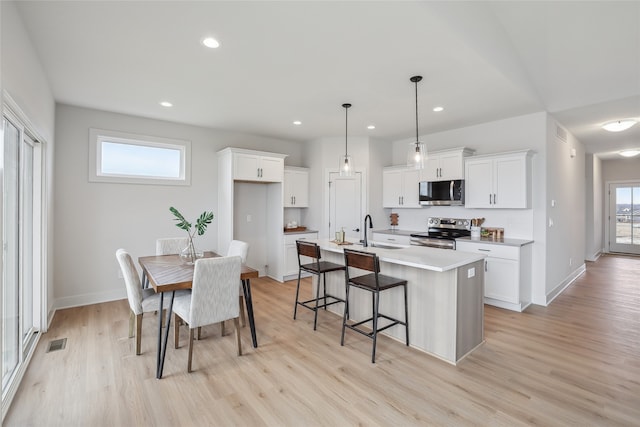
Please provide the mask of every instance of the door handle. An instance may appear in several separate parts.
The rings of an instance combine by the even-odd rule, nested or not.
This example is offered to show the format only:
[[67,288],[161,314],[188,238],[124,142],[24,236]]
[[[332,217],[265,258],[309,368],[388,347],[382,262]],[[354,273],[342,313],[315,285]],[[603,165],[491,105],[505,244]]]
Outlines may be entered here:
[[353,230],[353,231],[358,232],[360,232],[360,229],[358,228],[354,229]]

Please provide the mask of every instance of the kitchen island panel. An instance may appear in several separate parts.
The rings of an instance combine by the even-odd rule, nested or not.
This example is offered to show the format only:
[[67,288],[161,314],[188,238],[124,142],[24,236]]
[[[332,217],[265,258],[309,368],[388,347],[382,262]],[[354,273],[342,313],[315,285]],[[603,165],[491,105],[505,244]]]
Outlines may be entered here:
[[[463,266],[440,272],[424,268],[417,268],[394,262],[380,261],[381,273],[387,275],[407,280],[410,345],[450,363],[455,364],[483,342],[483,261],[470,258],[471,261]],[[380,293],[380,312],[395,318],[404,319],[404,304],[402,288],[398,288]],[[352,287],[350,295],[350,305],[351,319],[357,321],[370,317],[372,310],[370,293]],[[345,296],[345,274],[328,274],[327,279],[327,293],[341,297]],[[382,334],[392,337],[401,343],[405,343],[405,330],[401,324],[385,330]],[[344,264],[343,253],[332,248],[328,250],[322,249],[323,260]],[[329,306],[330,311],[342,316],[344,308],[342,304]],[[354,337],[346,330],[345,346]],[[393,256],[401,257],[403,250],[393,250]],[[474,272],[473,277],[468,277],[470,268]]]

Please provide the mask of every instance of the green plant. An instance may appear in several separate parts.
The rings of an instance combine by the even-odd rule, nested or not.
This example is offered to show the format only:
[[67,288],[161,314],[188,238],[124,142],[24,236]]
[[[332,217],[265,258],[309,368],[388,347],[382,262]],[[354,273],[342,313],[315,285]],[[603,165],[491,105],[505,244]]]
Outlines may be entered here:
[[213,213],[205,211],[197,218],[194,228],[192,232],[192,223],[186,220],[182,214],[174,207],[170,207],[170,211],[175,217],[177,227],[187,232],[189,241],[189,256],[192,262],[195,262],[196,257],[196,253],[193,241],[194,234],[203,235],[206,231],[207,227],[212,221],[214,217]]

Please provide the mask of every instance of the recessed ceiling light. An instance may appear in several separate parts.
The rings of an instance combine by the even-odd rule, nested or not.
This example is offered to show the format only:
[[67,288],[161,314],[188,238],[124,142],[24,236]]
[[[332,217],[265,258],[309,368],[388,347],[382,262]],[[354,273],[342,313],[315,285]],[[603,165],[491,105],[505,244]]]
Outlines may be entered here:
[[161,103],[160,101],[160,105],[164,107],[171,107],[174,105],[170,102],[166,101],[162,101]]
[[440,112],[444,110],[444,107],[440,106],[437,106],[433,108],[433,111],[436,112]]
[[623,119],[609,122],[602,125],[602,128],[608,131],[613,132],[618,132],[623,131],[628,129],[637,123],[637,119]]
[[220,45],[220,43],[215,39],[211,37],[206,37],[208,38],[203,39],[202,44],[207,47],[210,48],[218,48]]
[[620,155],[624,157],[632,157],[636,156],[640,154],[640,150],[632,149],[628,150],[626,150],[619,152],[619,156]]
[[294,121],[293,124],[296,125],[300,125],[303,123],[300,121]]
[[375,126],[373,125],[369,125],[368,124],[367,129],[371,130],[375,129]]

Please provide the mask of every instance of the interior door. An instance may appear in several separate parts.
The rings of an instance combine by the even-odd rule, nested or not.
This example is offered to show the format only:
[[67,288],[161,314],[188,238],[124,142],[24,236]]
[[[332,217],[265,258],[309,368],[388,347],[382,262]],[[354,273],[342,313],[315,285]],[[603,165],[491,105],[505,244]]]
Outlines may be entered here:
[[329,219],[329,236],[332,241],[335,237],[335,232],[344,229],[345,233],[345,237],[348,241],[357,242],[361,239],[361,233],[363,216],[362,203],[362,173],[356,172],[352,177],[341,177],[338,172],[330,172]]
[[609,189],[609,204],[610,208],[609,223],[609,251],[614,252],[640,254],[640,182],[634,182],[630,183],[611,183]]

